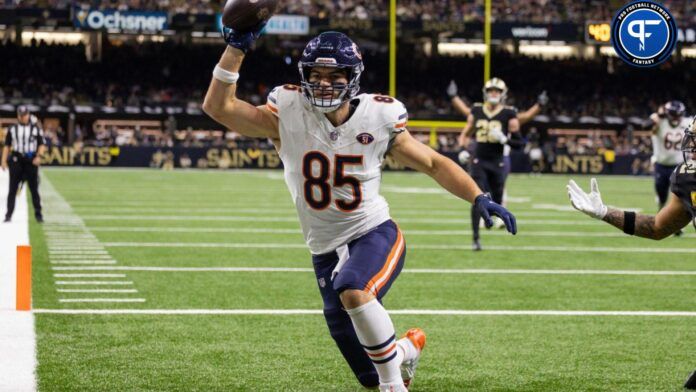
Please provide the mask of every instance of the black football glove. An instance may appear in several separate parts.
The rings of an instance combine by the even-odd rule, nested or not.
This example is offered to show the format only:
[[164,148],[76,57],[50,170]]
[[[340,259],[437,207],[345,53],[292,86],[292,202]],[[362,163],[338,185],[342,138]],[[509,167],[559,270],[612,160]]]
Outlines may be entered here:
[[222,35],[226,43],[230,46],[239,49],[246,54],[253,44],[259,37],[266,24],[265,21],[257,25],[253,30],[246,32],[238,32],[229,27],[223,26],[222,31]]
[[493,222],[491,218],[492,214],[501,218],[505,224],[507,231],[513,234],[513,235],[517,233],[516,220],[513,214],[500,205],[491,200],[490,196],[487,194],[478,195],[473,203],[481,215],[487,228],[493,227]]

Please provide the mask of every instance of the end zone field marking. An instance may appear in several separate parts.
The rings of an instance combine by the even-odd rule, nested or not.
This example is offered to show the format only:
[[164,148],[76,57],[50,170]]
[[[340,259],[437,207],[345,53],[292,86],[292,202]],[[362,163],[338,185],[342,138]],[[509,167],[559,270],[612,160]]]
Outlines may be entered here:
[[82,302],[97,303],[143,303],[147,300],[140,298],[126,298],[122,299],[114,298],[82,298],[80,299],[59,299],[59,302],[64,303],[78,303]]
[[[556,275],[627,275],[650,276],[696,276],[696,271],[642,270],[580,270],[576,269],[570,270],[538,269],[419,269],[404,269],[401,273],[444,274],[525,274]],[[53,271],[127,271],[150,272],[277,272],[310,273],[315,271],[311,268],[235,267],[152,267],[142,266],[90,267],[63,267],[53,266]]]
[[[404,310],[388,310],[391,315],[422,315],[445,316],[581,316],[604,317],[608,316],[625,317],[696,317],[696,312],[680,311],[587,311],[583,310],[573,311],[543,310],[428,310],[406,309]],[[44,314],[56,314],[77,315],[81,314],[92,315],[322,315],[324,311],[315,309],[34,309],[33,313]]]
[[[570,251],[583,252],[612,252],[635,253],[696,253],[696,248],[657,248],[635,247],[590,247],[568,246],[503,246],[489,245],[485,248],[490,250],[511,251],[554,251],[566,252]],[[306,249],[306,244],[288,243],[187,243],[164,242],[106,242],[102,244],[106,247],[158,247],[181,248],[249,248]],[[445,250],[471,250],[470,245],[442,245],[414,244],[409,246],[410,249]]]
[[114,260],[85,260],[79,259],[81,260],[51,260],[51,264],[115,264],[118,263]]

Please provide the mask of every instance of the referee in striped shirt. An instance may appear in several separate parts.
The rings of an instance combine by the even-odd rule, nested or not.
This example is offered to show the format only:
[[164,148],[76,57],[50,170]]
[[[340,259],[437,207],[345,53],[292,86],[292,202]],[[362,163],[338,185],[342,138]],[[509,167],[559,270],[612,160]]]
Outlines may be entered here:
[[38,171],[42,156],[46,148],[42,129],[36,123],[32,123],[28,108],[22,105],[17,108],[18,123],[9,127],[5,140],[5,144],[3,148],[1,166],[4,171],[9,165],[10,173],[10,180],[9,193],[7,199],[7,210],[4,222],[10,222],[14,210],[16,196],[21,182],[26,181],[31,192],[36,221],[42,224],[43,220],[38,184]]

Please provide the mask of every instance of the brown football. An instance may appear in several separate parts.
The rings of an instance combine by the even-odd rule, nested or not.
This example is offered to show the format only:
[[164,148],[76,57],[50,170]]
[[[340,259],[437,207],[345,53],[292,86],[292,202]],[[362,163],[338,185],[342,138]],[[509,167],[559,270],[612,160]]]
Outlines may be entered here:
[[223,25],[231,28],[239,32],[245,32],[250,31],[261,22],[266,21],[275,13],[279,0],[227,0],[222,15],[222,21]]

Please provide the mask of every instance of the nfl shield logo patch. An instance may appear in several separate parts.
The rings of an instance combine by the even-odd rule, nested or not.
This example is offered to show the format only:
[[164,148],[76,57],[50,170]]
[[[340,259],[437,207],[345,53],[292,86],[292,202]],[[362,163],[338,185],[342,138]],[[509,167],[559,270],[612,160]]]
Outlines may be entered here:
[[373,142],[374,141],[374,137],[371,134],[367,133],[360,133],[356,138],[358,142],[364,145],[367,145]]
[[321,288],[325,288],[326,284],[324,277],[318,279],[318,283]]

